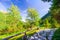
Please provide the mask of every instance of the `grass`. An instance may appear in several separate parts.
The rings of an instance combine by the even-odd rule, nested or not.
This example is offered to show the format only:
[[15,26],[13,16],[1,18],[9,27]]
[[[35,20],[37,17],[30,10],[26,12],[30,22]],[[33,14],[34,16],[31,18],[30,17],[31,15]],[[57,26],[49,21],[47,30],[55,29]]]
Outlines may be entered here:
[[6,38],[13,35],[17,34],[21,32],[23,32],[27,29],[22,29],[24,30],[20,30],[20,31],[9,34],[0,35],[0,39]]

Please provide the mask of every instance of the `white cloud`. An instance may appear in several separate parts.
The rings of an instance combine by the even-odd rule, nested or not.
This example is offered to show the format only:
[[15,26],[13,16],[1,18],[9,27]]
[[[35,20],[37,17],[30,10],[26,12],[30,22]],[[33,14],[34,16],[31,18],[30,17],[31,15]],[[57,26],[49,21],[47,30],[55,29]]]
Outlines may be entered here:
[[5,12],[6,14],[7,11],[5,6],[0,2],[0,10],[1,12]]
[[43,1],[39,0],[28,0],[29,6],[30,8],[34,8],[39,12],[40,16],[41,17],[45,15],[45,13],[46,15],[48,11],[51,6],[50,4],[52,4],[47,2],[44,3]]
[[25,21],[27,14],[27,9],[23,11],[21,11],[22,19],[22,21],[26,22],[26,19]]

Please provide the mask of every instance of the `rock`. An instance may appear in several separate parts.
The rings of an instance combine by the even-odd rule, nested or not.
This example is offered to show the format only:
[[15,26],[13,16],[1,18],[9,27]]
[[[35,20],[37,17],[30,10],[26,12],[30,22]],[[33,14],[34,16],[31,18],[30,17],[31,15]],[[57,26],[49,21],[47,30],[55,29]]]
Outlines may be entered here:
[[47,29],[49,30],[44,30],[36,33],[32,36],[31,36],[29,40],[46,40],[46,36],[48,39],[49,40],[51,40],[53,35],[55,31],[56,30]]

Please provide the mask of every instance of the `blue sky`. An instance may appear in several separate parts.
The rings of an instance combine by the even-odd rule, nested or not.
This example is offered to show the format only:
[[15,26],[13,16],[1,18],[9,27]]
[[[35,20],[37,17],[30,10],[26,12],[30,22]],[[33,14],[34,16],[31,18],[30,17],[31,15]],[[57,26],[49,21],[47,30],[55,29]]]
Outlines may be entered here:
[[9,8],[11,6],[11,2],[12,3],[17,6],[18,6],[19,10],[20,9],[23,20],[26,18],[27,14],[27,9],[30,8],[35,8],[39,13],[41,18],[42,17],[48,12],[48,11],[51,6],[51,3],[49,2],[50,3],[46,2],[45,3],[40,0],[0,0],[0,11],[5,11],[6,13],[8,7]]

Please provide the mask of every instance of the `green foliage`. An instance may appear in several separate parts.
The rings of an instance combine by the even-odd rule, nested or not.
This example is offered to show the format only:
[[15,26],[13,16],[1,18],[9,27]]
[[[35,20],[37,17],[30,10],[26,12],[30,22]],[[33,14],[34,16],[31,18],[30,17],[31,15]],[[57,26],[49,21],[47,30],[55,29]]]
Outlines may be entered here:
[[[50,7],[50,11],[53,16],[58,22],[59,24],[60,22],[60,0],[55,1],[57,0],[52,0],[52,3],[53,3],[51,9]],[[49,1],[47,0],[42,0],[45,1]],[[50,0],[50,1],[51,1],[51,0]]]
[[[7,23],[10,27],[9,30],[10,28],[12,29],[8,31],[12,32],[13,29],[13,33],[15,31],[21,30],[22,26],[21,28],[22,25],[21,18],[19,10],[16,6],[12,5],[9,10],[10,11],[7,17],[6,18],[6,25]],[[20,25],[21,25],[21,26],[20,27]]]
[[50,27],[50,24],[48,19],[46,19],[44,23],[45,23],[45,27],[48,28]]
[[20,12],[17,6],[16,6],[12,4],[12,5],[9,10],[12,15],[18,19],[21,19]]
[[56,30],[52,39],[53,40],[60,40],[60,28]]
[[38,12],[37,13],[36,9],[31,9],[33,8],[29,9],[28,10],[27,22],[32,26],[33,25],[34,26],[38,26],[39,24],[39,18],[40,20]]
[[57,0],[53,0],[52,4],[53,2],[51,9],[50,7],[50,11],[53,16],[58,22],[59,24],[60,20],[60,1],[59,0],[55,1]]
[[24,29],[23,26],[23,24],[21,20],[20,12],[18,8],[16,6],[12,5],[10,8],[8,13],[6,13],[0,12],[0,35],[3,35],[8,33],[9,34],[20,31],[23,29]]
[[[40,25],[42,24],[42,26],[47,28],[56,28],[56,27],[60,27],[60,25],[58,23],[60,23],[60,1],[59,0],[56,1],[56,0],[51,1],[53,2],[52,7],[50,8],[50,12],[49,13],[51,13],[52,15],[43,20],[40,19],[38,12],[36,9],[30,8],[27,10],[28,14],[26,19],[26,22],[21,21],[23,19],[21,18],[20,12],[17,6],[13,5],[9,8],[9,12],[5,14],[6,13],[0,12],[0,35],[4,35],[4,34],[11,34],[11,33],[16,33],[16,32],[19,32],[22,31],[23,29],[28,29],[29,27],[35,27],[35,26],[39,26],[39,22],[42,23]],[[57,37],[54,37],[58,35],[60,36],[59,33],[60,32],[59,30],[60,30],[60,28],[58,30],[56,30],[55,34],[54,33],[53,40],[58,40],[60,38],[58,37],[58,39],[57,39]],[[48,1],[48,2],[52,0],[43,0],[43,1]],[[56,21],[56,20],[58,20]],[[34,32],[32,31],[32,32]],[[58,21],[58,22],[57,22]],[[30,32],[29,33],[30,33]]]
[[[60,23],[60,0],[53,0],[52,3],[53,3],[51,9],[50,7],[50,11],[52,15],[55,20],[54,19],[55,22],[54,23],[56,27],[58,25],[59,28],[60,26],[59,27]],[[52,40],[60,40],[60,28],[57,30],[55,31],[57,32],[55,32],[53,37]]]

